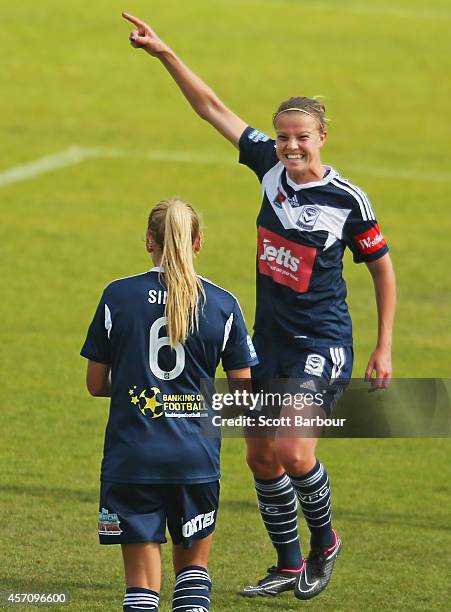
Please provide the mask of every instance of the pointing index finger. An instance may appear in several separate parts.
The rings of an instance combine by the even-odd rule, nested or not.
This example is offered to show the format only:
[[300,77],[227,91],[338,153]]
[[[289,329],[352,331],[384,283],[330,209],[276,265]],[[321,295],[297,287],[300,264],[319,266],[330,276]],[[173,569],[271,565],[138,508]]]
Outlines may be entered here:
[[123,18],[138,26],[145,26],[144,22],[143,22],[137,18],[125,12],[122,13]]

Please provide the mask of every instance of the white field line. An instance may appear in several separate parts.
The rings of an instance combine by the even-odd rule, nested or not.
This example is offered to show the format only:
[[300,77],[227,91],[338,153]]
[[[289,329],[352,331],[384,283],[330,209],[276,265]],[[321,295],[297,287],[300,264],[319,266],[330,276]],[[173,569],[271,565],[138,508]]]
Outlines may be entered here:
[[[27,163],[21,164],[0,172],[0,188],[15,183],[32,179],[40,175],[55,171],[70,166],[76,165],[88,159],[103,158],[118,158],[144,160],[158,162],[212,165],[233,165],[237,163],[233,156],[227,157],[219,157],[212,155],[202,155],[188,152],[176,153],[169,151],[158,151],[137,154],[122,149],[106,148],[87,148],[72,146],[67,149],[58,153],[42,157]],[[375,177],[422,182],[451,183],[451,173],[442,173],[422,172],[413,170],[376,167],[364,167],[356,165],[346,165],[346,171],[352,174],[353,172]]]
[[204,164],[230,164],[231,160],[216,158],[209,156],[195,155],[188,153],[175,154],[171,152],[157,151],[145,154],[135,154],[124,150],[103,148],[84,148],[76,146],[72,146],[67,149],[57,153],[42,157],[27,163],[21,164],[0,172],[0,188],[15,183],[32,179],[40,175],[70,166],[76,165],[88,159],[113,157],[142,159],[151,161],[164,162],[199,163]]
[[6,186],[10,184],[31,179],[39,175],[79,163],[91,155],[87,154],[88,150],[73,146],[64,151],[39,158],[33,161],[23,164],[15,166],[7,170],[0,172],[0,187]]

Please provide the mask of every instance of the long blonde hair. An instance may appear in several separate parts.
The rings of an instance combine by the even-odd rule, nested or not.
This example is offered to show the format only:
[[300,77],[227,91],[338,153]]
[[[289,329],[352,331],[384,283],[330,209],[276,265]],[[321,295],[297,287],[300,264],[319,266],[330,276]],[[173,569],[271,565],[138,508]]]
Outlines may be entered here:
[[202,284],[194,269],[193,244],[200,238],[201,230],[200,217],[191,205],[179,199],[161,200],[151,211],[148,221],[148,233],[155,244],[162,252],[161,264],[163,279],[167,289],[167,299],[165,307],[165,315],[167,319],[167,330],[172,348],[178,343],[182,343],[187,339],[188,335],[198,329],[199,311],[199,299],[202,295],[205,300],[205,292]]

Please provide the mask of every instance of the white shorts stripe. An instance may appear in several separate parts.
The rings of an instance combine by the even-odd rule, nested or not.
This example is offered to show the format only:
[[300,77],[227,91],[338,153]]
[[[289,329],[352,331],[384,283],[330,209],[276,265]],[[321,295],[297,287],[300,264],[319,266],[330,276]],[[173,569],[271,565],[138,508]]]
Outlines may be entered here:
[[344,348],[340,347],[336,347],[334,348],[330,348],[330,354],[333,365],[331,376],[331,379],[335,379],[339,378],[346,361],[345,353]]

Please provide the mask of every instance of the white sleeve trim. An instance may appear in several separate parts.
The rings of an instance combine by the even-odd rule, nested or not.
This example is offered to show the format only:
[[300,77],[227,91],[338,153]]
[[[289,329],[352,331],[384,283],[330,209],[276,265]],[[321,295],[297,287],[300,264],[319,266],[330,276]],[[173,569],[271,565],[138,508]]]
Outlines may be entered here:
[[224,332],[224,337],[223,341],[222,350],[221,352],[223,352],[225,348],[230,335],[231,330],[233,322],[234,316],[233,312],[232,312],[229,317],[225,325]]
[[105,322],[104,320],[105,328],[106,330],[108,335],[108,339],[110,338],[111,328],[112,330],[112,325],[111,312],[107,304],[105,304]]

